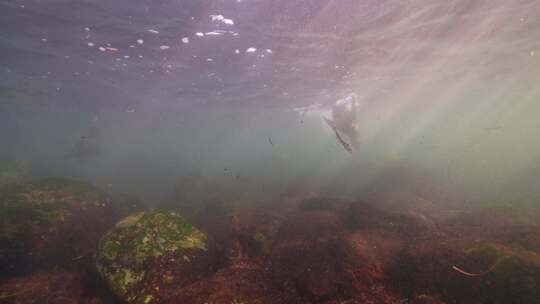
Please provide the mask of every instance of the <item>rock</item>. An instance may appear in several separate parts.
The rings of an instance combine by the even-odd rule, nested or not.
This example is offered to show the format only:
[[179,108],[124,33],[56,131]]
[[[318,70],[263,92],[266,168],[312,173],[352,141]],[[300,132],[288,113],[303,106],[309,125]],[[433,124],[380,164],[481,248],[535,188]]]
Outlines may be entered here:
[[129,303],[162,303],[179,288],[207,276],[215,271],[216,264],[212,251],[209,247],[206,235],[190,224],[179,213],[158,209],[136,213],[129,216],[117,223],[116,227],[101,239],[97,259],[97,269],[112,291],[120,298]]
[[35,270],[36,267],[50,267],[56,265],[67,266],[93,254],[100,237],[115,223],[114,212],[108,199],[100,190],[86,183],[64,179],[45,179],[3,187],[0,191],[0,271],[4,276],[14,270],[21,274],[27,269]]
[[29,275],[13,278],[0,285],[0,303],[25,304],[44,303],[67,304],[102,304],[103,302],[98,296],[92,295],[85,286],[85,277],[81,274],[69,272],[53,270],[53,271],[33,273]]

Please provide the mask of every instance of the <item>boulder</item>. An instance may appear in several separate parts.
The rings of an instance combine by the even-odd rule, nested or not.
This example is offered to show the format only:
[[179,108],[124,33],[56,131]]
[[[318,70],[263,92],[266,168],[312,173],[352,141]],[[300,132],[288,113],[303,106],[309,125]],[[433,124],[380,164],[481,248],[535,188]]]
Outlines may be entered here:
[[116,227],[109,232],[101,239],[96,263],[98,271],[112,291],[120,298],[128,303],[162,303],[178,289],[188,284],[203,278],[215,271],[216,264],[212,250],[209,249],[207,236],[188,222],[179,213],[160,209],[136,213],[129,216],[117,223]]

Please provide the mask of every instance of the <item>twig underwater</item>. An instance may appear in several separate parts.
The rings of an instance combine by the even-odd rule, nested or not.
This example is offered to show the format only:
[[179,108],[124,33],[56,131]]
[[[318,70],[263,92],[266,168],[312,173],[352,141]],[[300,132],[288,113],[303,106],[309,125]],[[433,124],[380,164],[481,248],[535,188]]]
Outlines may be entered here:
[[453,267],[452,265],[452,269],[466,276],[471,277],[478,277],[486,275],[493,271],[500,263],[505,257],[504,255],[503,257],[501,257],[487,270],[483,272],[479,273],[474,273],[468,272],[454,265]]

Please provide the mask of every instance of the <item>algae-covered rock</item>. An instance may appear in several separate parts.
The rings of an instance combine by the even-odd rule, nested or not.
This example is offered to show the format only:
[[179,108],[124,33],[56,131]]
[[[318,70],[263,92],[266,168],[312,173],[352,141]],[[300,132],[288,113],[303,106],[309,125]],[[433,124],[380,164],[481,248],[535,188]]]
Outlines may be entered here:
[[475,261],[486,269],[483,274],[479,268],[481,280],[477,280],[479,284],[477,291],[484,291],[477,293],[483,295],[485,303],[537,303],[540,298],[540,253],[520,248],[487,243],[469,248],[464,251],[472,261]]
[[0,259],[2,272],[16,269],[19,273],[25,268],[32,268],[39,264],[52,265],[91,255],[100,237],[114,224],[114,213],[106,196],[94,186],[81,182],[64,179],[44,179],[35,181],[10,185],[0,189]]
[[173,290],[202,277],[212,272],[211,256],[209,254],[206,235],[187,222],[182,216],[175,212],[156,209],[151,211],[136,213],[129,216],[117,223],[116,227],[103,237],[100,242],[97,260],[97,269],[114,293],[120,298],[130,303],[159,303]]

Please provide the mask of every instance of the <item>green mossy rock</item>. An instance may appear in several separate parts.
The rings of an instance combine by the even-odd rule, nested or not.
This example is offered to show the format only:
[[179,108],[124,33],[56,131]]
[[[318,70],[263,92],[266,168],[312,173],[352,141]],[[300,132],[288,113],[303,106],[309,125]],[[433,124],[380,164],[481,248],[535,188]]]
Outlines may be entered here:
[[71,259],[91,253],[101,236],[114,222],[113,214],[109,200],[100,190],[93,186],[82,182],[56,178],[54,179],[45,179],[10,185],[0,189],[0,262],[2,262],[2,270],[23,266],[34,267],[37,262],[50,265],[59,262],[63,263],[62,259]]
[[175,212],[157,209],[151,211],[135,213],[118,222],[115,228],[103,237],[100,242],[97,260],[97,269],[114,293],[120,298],[130,303],[158,303],[162,297],[162,293],[169,288],[178,287],[187,281],[202,274],[204,267],[194,267],[207,252],[207,236],[187,222],[182,216]]

